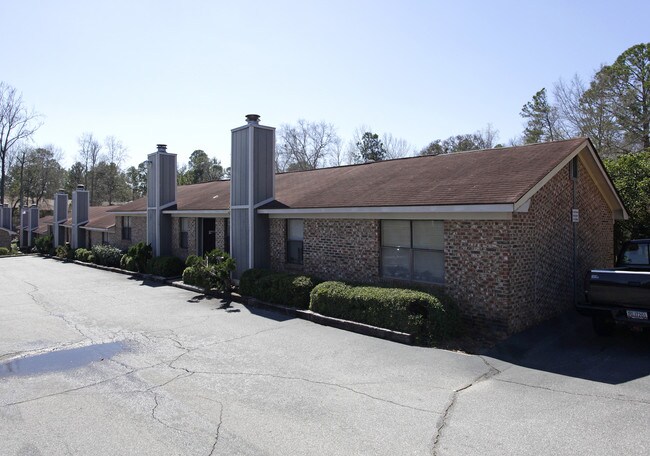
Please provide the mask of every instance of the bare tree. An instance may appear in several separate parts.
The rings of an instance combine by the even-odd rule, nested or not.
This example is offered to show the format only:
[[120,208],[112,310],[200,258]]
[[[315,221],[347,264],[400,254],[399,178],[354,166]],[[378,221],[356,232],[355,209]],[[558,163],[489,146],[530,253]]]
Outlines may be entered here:
[[127,150],[123,143],[113,136],[108,136],[105,140],[105,148],[106,152],[102,157],[105,164],[103,168],[103,186],[108,204],[112,205],[115,194],[119,186],[124,183],[124,179],[121,173],[121,167],[123,162],[127,156]]
[[22,94],[17,93],[16,89],[4,82],[0,82],[0,204],[4,204],[5,190],[5,182],[7,171],[6,167],[8,156],[12,148],[17,142],[30,138],[37,129],[41,126],[40,115],[34,111],[28,111],[23,103]]
[[336,154],[337,148],[340,141],[334,126],[323,121],[319,122],[310,122],[300,118],[296,125],[283,124],[278,132],[279,138],[276,150],[276,171],[304,170],[313,169],[325,166]]
[[90,193],[90,199],[91,205],[95,205],[96,173],[96,167],[99,161],[100,157],[101,146],[92,133],[84,133],[78,140],[79,148],[79,160],[84,166],[84,184]]
[[413,155],[415,150],[405,139],[395,137],[390,133],[384,133],[382,136],[382,142],[386,150],[386,159],[392,159],[405,157]]

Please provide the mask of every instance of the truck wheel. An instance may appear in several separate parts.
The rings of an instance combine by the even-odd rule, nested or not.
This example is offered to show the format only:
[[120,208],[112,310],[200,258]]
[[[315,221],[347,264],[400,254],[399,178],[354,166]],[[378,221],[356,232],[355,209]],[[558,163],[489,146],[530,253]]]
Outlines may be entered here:
[[596,334],[600,336],[611,336],[614,332],[615,328],[615,324],[614,320],[610,317],[598,316],[592,316],[592,322],[593,328]]

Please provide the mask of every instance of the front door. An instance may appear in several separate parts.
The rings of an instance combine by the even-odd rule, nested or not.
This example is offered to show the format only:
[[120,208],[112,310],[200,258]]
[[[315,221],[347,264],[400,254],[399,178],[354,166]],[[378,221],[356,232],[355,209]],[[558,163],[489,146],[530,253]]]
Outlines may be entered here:
[[201,253],[202,255],[216,248],[215,239],[215,218],[203,218],[202,221],[202,251]]

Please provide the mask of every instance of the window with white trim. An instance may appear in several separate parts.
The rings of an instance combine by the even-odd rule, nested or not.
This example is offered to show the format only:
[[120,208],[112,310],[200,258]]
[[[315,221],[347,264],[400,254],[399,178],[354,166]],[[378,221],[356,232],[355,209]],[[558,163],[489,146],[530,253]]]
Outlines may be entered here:
[[443,221],[438,221],[381,220],[381,276],[388,278],[434,283],[444,283],[444,244]]
[[287,219],[287,263],[296,264],[303,264],[303,249],[304,227],[304,221],[301,219]]
[[180,248],[187,249],[189,241],[189,218],[180,218],[179,221],[180,233],[180,237],[179,241],[180,245]]

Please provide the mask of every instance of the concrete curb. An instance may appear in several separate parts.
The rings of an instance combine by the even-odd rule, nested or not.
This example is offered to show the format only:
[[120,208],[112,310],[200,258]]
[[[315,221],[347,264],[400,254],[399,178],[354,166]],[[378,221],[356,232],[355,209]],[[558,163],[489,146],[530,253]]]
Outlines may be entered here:
[[[231,293],[231,301],[255,307],[310,321],[315,323],[364,335],[408,345],[414,345],[414,338],[412,334],[400,332],[356,322],[322,315],[311,311],[270,303],[235,293]],[[44,255],[42,256],[64,262],[68,262],[97,269],[129,275],[135,278],[140,278],[157,282],[201,294],[205,294],[202,288],[186,284],[176,278],[167,278],[146,274],[74,260],[66,260],[51,256]],[[210,290],[209,295],[219,298],[224,298],[223,293]]]

